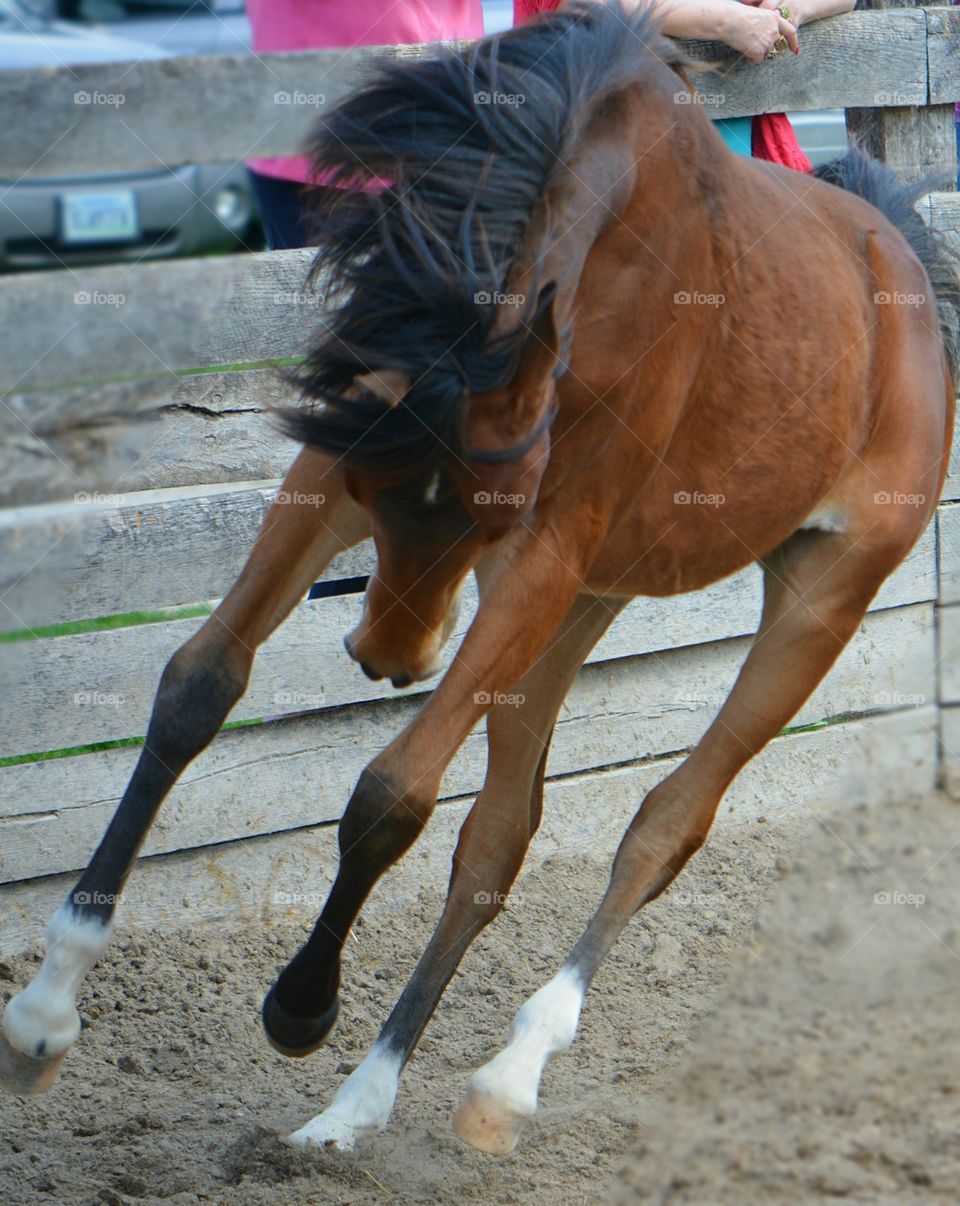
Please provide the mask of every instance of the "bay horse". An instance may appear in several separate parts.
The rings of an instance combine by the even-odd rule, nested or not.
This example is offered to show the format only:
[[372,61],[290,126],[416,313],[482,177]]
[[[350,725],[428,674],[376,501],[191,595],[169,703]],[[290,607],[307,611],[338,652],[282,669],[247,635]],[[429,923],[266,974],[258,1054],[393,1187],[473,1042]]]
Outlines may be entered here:
[[238,582],[163,672],[143,751],[120,805],[88,867],[49,925],[43,966],[3,1015],[0,1062],[6,1082],[21,1093],[48,1087],[80,1029],[75,992],[111,938],[113,906],[161,802],[187,764],[215,735],[248,681],[254,653],[338,552],[372,534],[378,559],[348,651],[368,675],[406,685],[434,674],[465,575],[475,569],[482,601],[458,652],[418,715],[362,772],[339,825],[339,870],[315,930],[266,994],[262,1023],[274,1048],[301,1057],[320,1047],[338,1017],[341,948],[373,884],[420,836],[434,809],[444,768],[484,714],[490,747],[486,780],[459,834],[446,903],[434,934],[373,1047],[324,1111],[290,1137],[297,1143],[349,1146],[387,1125],[402,1071],[469,943],[498,914],[540,820],[547,751],[560,705],[584,658],[631,596],[693,592],[756,561],[763,567],[764,603],[759,631],[729,697],[691,754],[646,796],[623,837],[600,905],[558,973],[519,1009],[507,1046],[475,1074],[454,1123],[462,1138],[485,1152],[507,1153],[534,1112],[545,1062],[572,1042],[590,979],[630,918],[663,891],[704,841],[724,792],[742,767],[788,724],[857,629],[871,599],[934,514],[951,444],[956,349],[941,335],[935,284],[947,319],[958,298],[956,275],[911,207],[916,194],[856,151],[813,178],[732,155],[689,93],[682,51],[661,36],[654,16],[614,4],[577,4],[542,21],[423,62],[394,62],[320,124],[311,146],[318,165],[339,182],[381,181],[382,188],[352,189],[328,212],[315,268],[336,306],[299,377],[314,407],[285,415],[286,428],[304,444],[283,485],[287,502],[275,502]]

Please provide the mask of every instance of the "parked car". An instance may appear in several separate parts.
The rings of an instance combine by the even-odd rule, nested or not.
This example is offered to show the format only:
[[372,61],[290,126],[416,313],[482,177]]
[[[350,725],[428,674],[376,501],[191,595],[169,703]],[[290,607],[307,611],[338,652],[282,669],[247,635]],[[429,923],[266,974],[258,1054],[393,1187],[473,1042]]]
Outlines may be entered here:
[[[209,164],[127,173],[89,173],[73,176],[0,182],[0,270],[19,270],[110,261],[130,261],[262,246],[251,189],[244,165]],[[117,62],[193,54],[235,53],[250,50],[250,31],[242,0],[0,0],[0,70],[101,62]],[[842,109],[791,115],[802,147],[817,165],[845,151],[846,135]],[[491,34],[511,27],[514,0],[483,0],[485,30]]]
[[[0,182],[0,270],[17,270],[116,261],[134,261],[262,245],[249,181],[244,165],[204,164],[126,173],[88,173],[48,178],[30,177]],[[194,4],[180,0],[177,6],[124,5],[106,0],[0,0],[0,70],[156,59],[172,55],[235,52],[249,47],[249,31],[241,0],[222,0],[218,3]]]

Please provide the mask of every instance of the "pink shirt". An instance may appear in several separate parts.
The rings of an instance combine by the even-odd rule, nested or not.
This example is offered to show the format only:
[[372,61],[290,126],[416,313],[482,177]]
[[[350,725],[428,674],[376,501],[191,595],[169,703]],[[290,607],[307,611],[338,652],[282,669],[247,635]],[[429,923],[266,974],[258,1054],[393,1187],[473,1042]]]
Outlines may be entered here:
[[[479,38],[483,36],[482,0],[247,0],[247,12],[252,31],[252,46],[255,53],[292,51],[323,48],[346,48],[362,45],[382,45]],[[309,179],[309,163],[305,157],[273,157],[249,162],[252,169],[265,175],[296,181]]]

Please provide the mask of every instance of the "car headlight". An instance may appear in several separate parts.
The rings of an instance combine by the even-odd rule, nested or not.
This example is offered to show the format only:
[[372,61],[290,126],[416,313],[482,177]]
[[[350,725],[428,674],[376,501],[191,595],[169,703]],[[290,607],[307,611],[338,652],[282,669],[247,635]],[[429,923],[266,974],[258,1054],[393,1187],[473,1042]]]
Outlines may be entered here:
[[217,190],[213,196],[211,208],[218,219],[226,226],[232,229],[240,228],[246,225],[251,216],[251,206],[248,196],[235,186],[231,185]]

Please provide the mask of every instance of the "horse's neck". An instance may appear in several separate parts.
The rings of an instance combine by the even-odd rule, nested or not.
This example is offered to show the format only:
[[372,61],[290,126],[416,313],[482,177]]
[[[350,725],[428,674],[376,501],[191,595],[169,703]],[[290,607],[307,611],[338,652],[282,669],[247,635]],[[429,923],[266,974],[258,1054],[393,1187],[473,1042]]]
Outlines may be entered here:
[[633,231],[633,249],[651,277],[651,293],[656,293],[658,273],[670,278],[670,289],[699,287],[704,282],[677,283],[688,268],[720,276],[738,261],[757,226],[755,218],[759,199],[750,193],[769,191],[750,171],[750,161],[731,154],[703,114],[682,110],[678,121],[670,113],[652,124],[641,102],[622,109],[581,146],[558,182],[546,192],[532,214],[510,270],[505,292],[518,300],[517,307],[501,306],[496,325],[506,331],[518,321],[524,300],[552,281],[557,283],[559,313],[565,317],[571,311],[589,255],[603,232],[619,223]]
[[[530,218],[520,245],[516,250],[505,290],[508,296],[522,299],[532,296],[550,282],[556,282],[559,311],[564,314],[572,304],[590,250],[603,229],[620,218],[629,200],[631,163],[625,147],[605,144],[585,147],[571,162],[560,180],[543,195]],[[501,307],[495,329],[507,330],[517,321],[522,300],[513,313],[510,306]]]

